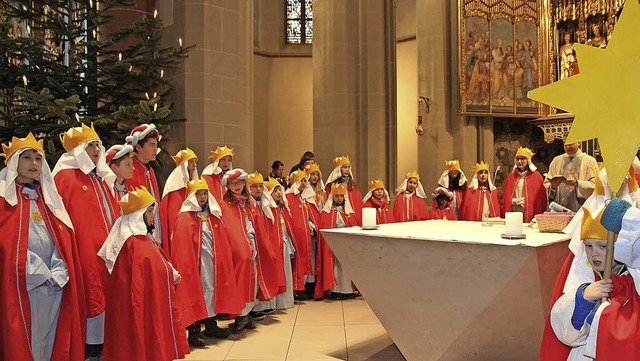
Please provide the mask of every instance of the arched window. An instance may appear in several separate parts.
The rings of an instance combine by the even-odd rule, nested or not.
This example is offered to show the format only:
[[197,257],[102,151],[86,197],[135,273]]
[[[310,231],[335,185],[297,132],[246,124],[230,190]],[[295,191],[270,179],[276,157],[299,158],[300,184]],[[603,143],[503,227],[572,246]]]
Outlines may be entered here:
[[313,0],[286,0],[286,8],[285,41],[288,44],[311,44],[313,37],[313,15],[312,6]]

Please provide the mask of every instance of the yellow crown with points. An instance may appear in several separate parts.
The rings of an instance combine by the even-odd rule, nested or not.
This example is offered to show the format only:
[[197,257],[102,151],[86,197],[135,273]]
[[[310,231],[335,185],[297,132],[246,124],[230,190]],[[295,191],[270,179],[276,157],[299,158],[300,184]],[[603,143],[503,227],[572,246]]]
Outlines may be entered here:
[[339,157],[334,158],[333,162],[334,168],[341,167],[344,165],[352,165],[348,156],[341,156]]
[[447,171],[452,171],[456,170],[459,171],[460,169],[460,165],[459,160],[452,160],[448,161],[445,161],[445,167]]
[[593,194],[603,196],[605,196],[605,191],[604,186],[600,178],[599,174],[599,170],[595,167],[593,167],[594,176],[594,180],[595,184]]
[[191,159],[197,158],[197,155],[191,149],[187,147],[188,148],[179,151],[176,155],[177,156],[172,156],[173,159],[176,164],[176,166],[179,166],[184,163]]
[[155,198],[150,194],[146,187],[141,186],[133,191],[129,192],[122,200],[118,201],[119,204],[122,209],[123,215],[127,215],[146,208],[150,205],[156,202]]
[[472,172],[475,174],[483,170],[489,171],[489,164],[482,161],[481,162],[476,164],[472,169]]
[[247,183],[247,187],[248,187],[254,184],[263,184],[264,182],[264,178],[262,174],[257,171],[256,171],[253,173],[248,175]]
[[208,192],[208,185],[205,179],[201,177],[200,179],[195,179],[186,183],[186,187],[187,195],[188,196],[195,192],[199,190],[207,190]]
[[292,172],[289,177],[289,181],[292,185],[303,178],[306,178],[307,174],[304,170],[298,170],[293,172]]
[[312,164],[308,165],[307,165],[304,170],[305,170],[306,174],[310,174],[314,172],[317,172],[321,174],[319,165],[315,163]]
[[334,195],[346,195],[347,193],[347,188],[344,183],[332,183],[331,188],[331,193]]
[[76,147],[86,142],[91,141],[99,141],[100,139],[94,128],[93,122],[91,123],[91,127],[87,127],[83,122],[80,127],[75,127],[64,133],[60,138],[61,142],[63,146],[66,151],[70,151]]
[[269,192],[273,191],[274,187],[280,184],[277,179],[269,177],[268,180],[263,183]]
[[608,240],[608,233],[607,229],[602,226],[601,221],[603,210],[598,214],[596,218],[594,218],[588,208],[582,207],[584,213],[582,220],[580,234],[581,239],[586,239],[586,238],[602,240]]
[[36,140],[31,131],[25,138],[21,138],[13,137],[9,144],[2,144],[2,148],[4,153],[0,154],[0,156],[5,157],[5,165],[10,158],[14,155],[16,151],[23,149],[34,149],[40,151],[44,157],[45,153],[43,147],[43,140]]
[[211,156],[208,157],[214,160],[214,162],[217,161],[226,156],[231,156],[233,159],[234,153],[234,152],[233,148],[229,148],[225,145],[224,147],[217,147],[215,151],[211,151]]
[[405,179],[416,178],[419,182],[420,178],[420,177],[417,171],[414,170],[406,174],[406,175]]
[[519,157],[524,157],[528,159],[529,160],[533,159],[532,158],[535,154],[531,149],[524,147],[519,147],[516,153],[516,158]]
[[368,182],[368,187],[370,191],[380,188],[384,189],[385,187],[385,186],[382,180],[378,179],[373,179]]

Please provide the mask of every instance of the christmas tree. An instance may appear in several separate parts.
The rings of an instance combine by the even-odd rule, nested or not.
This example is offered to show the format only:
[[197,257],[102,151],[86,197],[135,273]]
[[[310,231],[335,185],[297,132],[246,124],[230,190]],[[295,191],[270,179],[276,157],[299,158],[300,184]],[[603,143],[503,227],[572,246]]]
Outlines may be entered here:
[[93,122],[105,146],[123,143],[131,128],[142,123],[154,122],[161,133],[165,133],[173,119],[169,118],[171,105],[163,102],[174,88],[168,74],[180,68],[187,53],[181,39],[170,46],[162,45],[162,23],[156,13],[145,15],[125,26],[114,28],[114,9],[134,7],[135,3],[127,0],[34,2],[30,0],[0,1],[0,142],[7,142],[14,136],[24,137],[30,130],[39,138],[45,139],[48,160],[53,164],[63,151],[57,137],[72,126],[79,126],[81,120],[86,123]]

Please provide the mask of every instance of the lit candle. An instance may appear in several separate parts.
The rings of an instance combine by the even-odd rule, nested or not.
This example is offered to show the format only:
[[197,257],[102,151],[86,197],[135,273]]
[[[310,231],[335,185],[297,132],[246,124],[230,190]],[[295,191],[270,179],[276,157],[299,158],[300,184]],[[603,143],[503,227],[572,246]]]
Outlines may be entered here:
[[522,235],[523,219],[523,212],[506,212],[505,215],[506,230],[505,233],[506,236],[518,236]]
[[28,82],[27,79],[28,78],[24,75],[23,74],[22,78],[24,86],[26,87]]
[[156,18],[157,18],[158,12],[159,11],[155,10],[154,11],[153,17]]
[[160,73],[160,77],[162,78],[164,74],[164,70],[161,70]]
[[153,107],[154,112],[157,110],[158,104],[156,104],[158,103],[154,104],[154,109]]
[[183,45],[181,37],[179,37],[178,42],[179,42],[179,46],[182,48]]
[[365,229],[375,229],[376,227],[376,210],[375,208],[371,208],[367,207],[369,208],[363,208],[362,211],[362,228]]
[[122,59],[122,55],[120,52],[118,55],[118,60],[121,61]]
[[80,118],[78,113],[75,113],[75,117],[78,123],[79,121],[80,123]]
[[145,92],[145,96],[148,101],[150,99],[149,96],[148,92]]

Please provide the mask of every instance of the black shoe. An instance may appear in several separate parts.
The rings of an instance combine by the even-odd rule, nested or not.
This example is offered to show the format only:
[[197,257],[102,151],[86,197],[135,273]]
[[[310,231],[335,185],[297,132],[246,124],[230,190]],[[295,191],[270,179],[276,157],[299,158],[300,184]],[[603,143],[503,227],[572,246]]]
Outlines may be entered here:
[[188,333],[188,339],[187,339],[190,346],[196,347],[200,348],[205,347],[205,343],[200,334],[200,332],[190,331]]
[[316,284],[317,283],[313,282],[311,283],[305,283],[305,290],[304,292],[310,300],[314,298],[314,292]]
[[275,309],[268,309],[261,312],[266,315],[270,315],[274,313],[275,311]]
[[204,321],[205,325],[205,329],[202,333],[203,336],[209,338],[214,338],[225,339],[230,336],[230,331],[227,329],[223,329],[219,327],[214,319],[208,319]]
[[248,320],[245,326],[243,327],[246,329],[256,329],[256,326],[253,319],[252,318],[248,318]]
[[295,294],[294,298],[295,300],[304,301],[309,299],[305,292],[303,291],[297,291]]
[[230,325],[230,329],[231,333],[235,334],[239,334],[242,332],[249,321],[249,319],[248,315],[244,316],[239,316],[237,317],[232,325]]
[[264,319],[266,315],[264,311],[259,311],[257,312],[251,311],[249,314],[250,319],[258,321]]

